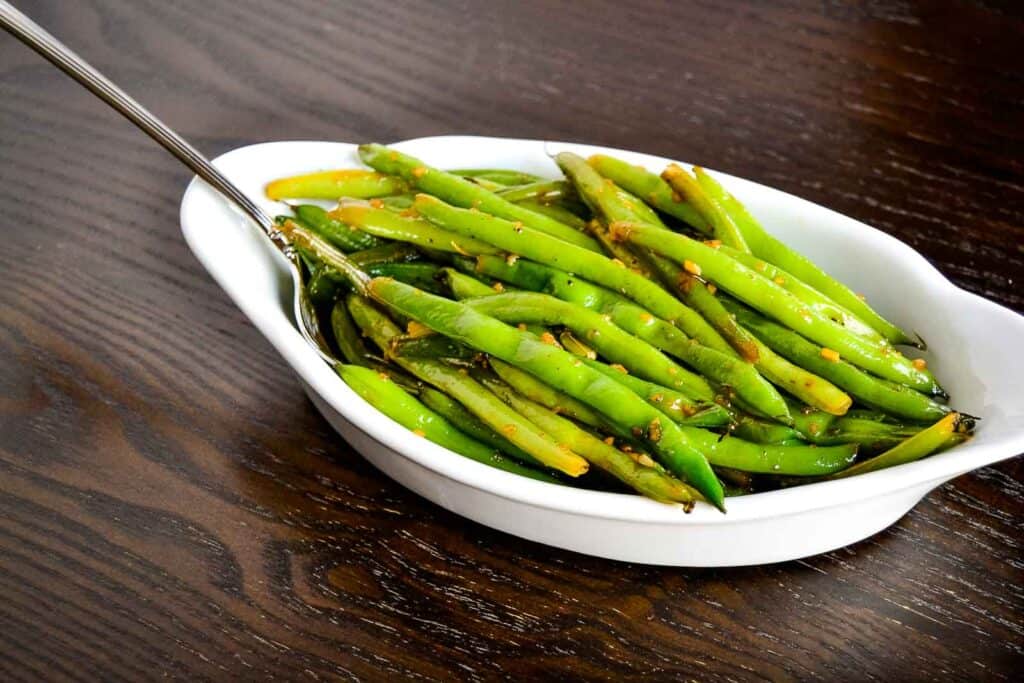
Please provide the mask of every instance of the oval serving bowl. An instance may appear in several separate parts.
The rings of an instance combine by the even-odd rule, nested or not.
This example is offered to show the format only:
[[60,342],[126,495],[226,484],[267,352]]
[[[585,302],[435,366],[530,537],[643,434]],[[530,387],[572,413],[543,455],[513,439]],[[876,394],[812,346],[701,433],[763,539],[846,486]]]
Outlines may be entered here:
[[[907,245],[862,223],[783,192],[724,174],[716,174],[769,230],[864,295],[886,317],[932,343],[925,356],[958,409],[982,418],[975,437],[964,445],[921,461],[856,477],[729,499],[727,515],[701,503],[690,513],[634,495],[587,491],[529,480],[471,461],[414,435],[367,404],[323,363],[295,329],[290,314],[290,282],[282,257],[255,228],[198,178],[187,187],[181,206],[182,229],[187,243],[207,270],[293,369],[313,403],[347,442],[384,473],[424,497],[462,516],[526,539],[595,556],[642,563],[687,566],[738,566],[796,559],[838,548],[867,537],[894,523],[932,489],[955,476],[1024,452],[1024,365],[1019,356],[1024,340],[1024,317],[956,287]],[[660,172],[670,159],[578,144],[479,137],[447,136],[406,141],[393,146],[440,168],[508,167],[554,178],[560,174],[548,155],[564,149],[583,155],[605,152]],[[361,166],[353,144],[322,142],[276,142],[238,148],[215,159],[215,165],[273,216],[285,207],[264,197],[263,186],[273,178],[324,169]]]

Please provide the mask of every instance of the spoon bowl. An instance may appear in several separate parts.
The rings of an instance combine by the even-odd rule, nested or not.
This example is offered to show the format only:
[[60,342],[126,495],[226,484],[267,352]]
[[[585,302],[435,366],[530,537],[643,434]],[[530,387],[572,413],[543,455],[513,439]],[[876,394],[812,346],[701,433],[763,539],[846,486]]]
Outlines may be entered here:
[[[462,516],[526,539],[597,556],[643,563],[688,566],[737,566],[795,559],[841,547],[867,537],[894,523],[933,488],[958,475],[1024,452],[1024,365],[1016,358],[1024,335],[1024,317],[954,286],[909,246],[871,227],[807,201],[752,182],[715,174],[771,231],[864,295],[888,319],[923,336],[932,346],[923,355],[951,395],[955,408],[982,418],[976,436],[964,445],[921,461],[856,477],[729,499],[727,515],[701,504],[691,513],[633,495],[582,490],[530,480],[476,463],[416,436],[371,407],[344,384],[297,331],[290,302],[294,299],[286,261],[254,228],[203,182],[193,181],[182,200],[181,219],[185,238],[199,260],[294,370],[313,403],[344,439],[379,469],[409,489]],[[547,141],[453,136],[410,140],[393,146],[439,168],[506,167],[553,178],[559,174],[549,155],[565,149],[583,155],[606,152],[658,172],[672,160],[619,150]],[[324,169],[361,166],[355,145],[329,142],[275,142],[239,148],[216,159],[214,165],[268,214],[287,212],[285,205],[264,198],[263,186],[274,178]]]

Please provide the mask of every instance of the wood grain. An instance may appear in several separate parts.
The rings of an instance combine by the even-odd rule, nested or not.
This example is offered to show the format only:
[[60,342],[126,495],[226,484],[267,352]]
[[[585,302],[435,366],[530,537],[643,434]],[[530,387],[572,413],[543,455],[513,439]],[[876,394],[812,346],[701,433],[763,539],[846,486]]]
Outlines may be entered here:
[[[1024,664],[1024,464],[1018,459],[965,476],[937,490],[893,528],[855,546],[800,562],[733,570],[663,569],[607,562],[539,546],[469,523],[403,490],[361,460],[319,417],[277,357],[187,252],[177,230],[177,204],[189,175],[156,146],[13,40],[0,35],[0,199],[4,203],[0,279],[0,675],[4,680],[459,679],[960,679],[1015,680]],[[1016,3],[889,0],[772,2],[365,3],[21,0],[20,5],[213,156],[241,144],[277,139],[391,140],[450,132],[581,140],[686,159],[779,187],[875,225],[916,247],[957,284],[1017,310],[1024,309],[1024,75],[1019,67],[1024,21]]]

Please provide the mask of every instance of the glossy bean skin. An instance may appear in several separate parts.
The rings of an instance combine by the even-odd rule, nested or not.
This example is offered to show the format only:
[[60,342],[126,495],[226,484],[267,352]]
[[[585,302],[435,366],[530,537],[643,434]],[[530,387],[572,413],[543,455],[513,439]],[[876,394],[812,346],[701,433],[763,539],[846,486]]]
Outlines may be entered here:
[[962,442],[967,438],[966,434],[968,418],[956,412],[947,415],[937,422],[887,451],[877,456],[860,462],[829,477],[836,479],[868,473],[895,466],[912,462]]
[[371,171],[356,169],[322,171],[278,179],[267,184],[265,188],[266,197],[274,200],[289,199],[316,199],[335,200],[343,197],[362,198],[372,198],[398,194],[407,191],[407,186],[400,178]]
[[510,263],[505,259],[482,256],[475,261],[476,271],[534,291],[543,291],[565,301],[571,302],[610,317],[612,323],[663,351],[674,356],[715,382],[729,386],[765,416],[785,421],[789,419],[788,408],[780,395],[754,368],[731,355],[705,347],[688,338],[680,329],[658,318],[621,295],[553,268],[522,259]]
[[381,246],[383,241],[367,233],[356,230],[329,215],[327,211],[316,205],[305,204],[291,207],[296,219],[302,224],[315,231],[341,250],[347,253]]
[[859,296],[848,287],[830,276],[807,257],[794,250],[767,232],[736,198],[725,190],[710,174],[700,168],[695,168],[695,174],[702,187],[719,201],[730,215],[750,245],[754,254],[788,272],[832,299],[853,313],[893,344],[921,345],[898,327],[889,322],[876,312]]
[[456,208],[428,195],[418,195],[415,205],[422,215],[448,230],[486,242],[507,253],[527,258],[579,276],[628,297],[657,316],[670,322],[706,346],[729,352],[729,346],[701,316],[686,306],[662,287],[601,254],[562,242],[550,236],[521,225],[481,213]]
[[355,365],[338,365],[336,370],[346,384],[375,408],[407,429],[462,456],[501,470],[540,481],[558,484],[558,480],[545,472],[525,466],[501,456],[495,450],[465,434],[443,417],[434,412],[383,374],[375,370]]
[[676,192],[657,174],[614,157],[599,154],[588,157],[587,162],[603,177],[611,180],[617,185],[663,213],[678,219],[706,234],[711,235],[711,228],[701,216],[681,195]]
[[530,292],[513,292],[471,299],[464,302],[481,313],[510,324],[529,323],[547,326],[564,325],[582,337],[604,357],[629,369],[632,373],[707,401],[714,399],[714,390],[702,377],[683,368],[653,346],[619,328],[600,314],[545,294]]
[[[401,357],[391,357],[399,366],[417,378],[452,396],[489,427],[502,434],[517,447],[531,456],[533,462],[574,477],[584,474],[590,466],[578,455],[560,446],[547,435],[495,398],[485,387],[458,370],[436,360]],[[385,354],[389,354],[391,341],[401,333],[391,320],[362,297],[352,295],[348,301],[349,310],[357,324]],[[404,288],[409,286],[391,280],[386,280]],[[432,296],[412,288],[408,288],[425,296]],[[371,282],[383,282],[379,279]]]
[[584,457],[594,466],[610,474],[634,490],[657,501],[681,503],[688,507],[701,497],[699,492],[672,476],[646,455],[630,454],[586,431],[541,405],[527,399],[503,382],[486,378],[481,381],[511,407],[556,439]]
[[749,253],[750,249],[741,231],[732,218],[716,199],[707,193],[695,177],[676,164],[670,164],[660,176],[693,207],[710,227],[714,238],[738,251]]
[[399,176],[422,192],[428,193],[454,205],[466,208],[475,208],[483,212],[525,224],[542,233],[589,250],[598,251],[599,247],[592,238],[543,214],[536,213],[505,199],[494,193],[460,176],[427,166],[422,161],[380,145],[369,144],[359,146],[359,153],[363,162],[381,172]]
[[943,392],[931,374],[918,368],[887,344],[881,346],[845,329],[822,314],[807,307],[788,291],[711,246],[677,233],[669,233],[658,228],[639,224],[619,225],[613,227],[616,238],[657,251],[679,263],[690,263],[699,268],[702,275],[743,302],[808,338],[840,353],[862,368],[887,379],[905,384],[921,391],[938,394]]
[[484,242],[453,233],[412,215],[406,216],[384,208],[378,208],[363,202],[343,202],[329,214],[340,223],[349,226],[357,231],[387,240],[394,240],[444,252],[462,254],[499,253],[500,250]]
[[601,362],[584,359],[585,364],[626,387],[679,424],[698,427],[715,428],[729,425],[732,419],[728,410],[718,404],[703,402],[674,389],[641,379]]
[[517,447],[470,412],[457,401],[446,394],[430,386],[422,385],[419,390],[418,397],[426,406],[446,419],[467,435],[520,463],[531,463],[535,462],[532,456]]
[[[702,317],[702,322],[713,329],[715,335],[707,335],[716,350],[728,352],[730,344],[742,358],[755,364],[757,370],[751,370],[813,405],[841,414],[850,404],[850,398],[827,382],[775,355],[740,328],[730,316],[723,313],[713,298],[702,289],[703,285],[678,265],[656,253],[643,253],[626,247],[627,252],[656,274],[671,291],[679,290],[685,303]],[[604,179],[580,158],[567,152],[556,156],[556,161],[571,180],[582,198],[611,225],[623,222],[637,222],[669,231],[657,215],[638,198],[621,189],[609,179]],[[775,404],[772,409],[748,396],[743,397],[763,415],[786,421],[790,418],[777,391],[773,397]],[[602,225],[595,225],[590,229],[607,249],[615,252],[614,241]],[[765,388],[761,387],[762,398],[767,398]],[[768,386],[762,378],[761,384]]]
[[926,395],[905,386],[874,377],[842,359],[828,360],[822,354],[822,347],[740,305],[725,300],[725,304],[741,322],[769,346],[792,361],[833,382],[847,391],[860,402],[899,417],[924,422],[935,421],[951,411],[948,407],[935,401]]
[[438,332],[525,370],[595,409],[620,428],[634,434],[646,444],[670,472],[683,478],[697,489],[713,504],[721,508],[724,502],[721,486],[703,455],[691,446],[690,442],[673,422],[626,388],[591,369],[560,348],[537,340],[531,333],[519,330],[463,304],[431,295],[393,280],[379,278],[368,282],[366,290],[371,297]]

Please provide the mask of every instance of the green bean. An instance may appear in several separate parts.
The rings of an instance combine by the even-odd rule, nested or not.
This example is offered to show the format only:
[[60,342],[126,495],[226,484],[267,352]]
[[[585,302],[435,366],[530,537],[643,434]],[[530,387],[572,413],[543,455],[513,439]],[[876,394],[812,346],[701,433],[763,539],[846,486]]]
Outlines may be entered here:
[[776,319],[802,335],[847,356],[855,364],[878,375],[923,391],[937,393],[941,391],[931,374],[917,368],[888,344],[882,346],[848,331],[819,312],[810,309],[788,291],[712,247],[677,233],[669,233],[658,228],[637,224],[615,224],[612,231],[617,238],[652,249],[697,271],[752,307]]
[[[793,418],[793,427],[804,440],[813,442],[817,436],[826,432],[839,418],[833,414],[808,406],[800,406],[794,403],[790,411]],[[842,417],[851,417],[858,411],[850,410]]]
[[338,284],[329,269],[321,264],[315,264],[311,271],[306,287],[311,301],[318,306],[324,306],[333,303],[338,293]]
[[577,230],[583,231],[586,225],[586,221],[561,205],[553,203],[546,203],[530,199],[515,202],[519,205],[532,211],[546,215]]
[[505,186],[514,186],[528,184],[544,180],[539,176],[519,171],[504,169],[459,169],[449,171],[451,174],[464,177],[478,179],[484,179]]
[[862,452],[878,452],[892,448],[921,431],[923,427],[916,425],[889,424],[865,419],[844,417],[836,420],[830,428],[810,441],[818,445],[832,445],[844,443],[855,443],[859,445]]
[[404,194],[380,198],[382,206],[390,210],[399,212],[412,208],[415,197],[415,193],[406,193]]
[[562,196],[566,194],[570,186],[563,180],[546,180],[505,188],[496,193],[505,200],[515,203],[528,199],[536,200],[541,198]]
[[623,386],[584,365],[565,351],[537,340],[529,333],[518,330],[463,304],[431,295],[393,280],[377,278],[366,284],[367,294],[403,314],[447,336],[523,369],[601,412],[609,421],[645,440],[670,472],[684,478],[717,507],[722,508],[723,499],[721,486],[704,457],[689,445],[689,441],[674,423]]
[[[783,400],[758,373],[758,370],[771,380],[801,397],[836,411],[846,410],[851,400],[829,384],[792,365],[764,349],[765,357],[761,360],[756,340],[733,333],[741,332],[728,315],[716,315],[715,302],[701,296],[705,292],[684,290],[684,299],[703,316],[704,325],[709,323],[731,343],[745,360],[758,362],[757,371],[750,370],[746,385],[737,384],[710,373],[707,367],[700,370],[719,381],[730,383],[741,397],[757,408],[760,413],[785,422],[790,419]],[[555,158],[565,173],[572,179],[581,197],[610,222],[637,221],[667,230],[658,217],[637,198],[626,193],[609,180],[604,180],[580,158],[570,154],[562,154]],[[671,286],[677,286],[686,273],[676,265],[657,255],[650,255],[647,262]],[[592,229],[603,244],[610,248],[600,227]],[[717,336],[716,343],[721,343],[721,336]]]
[[790,273],[847,309],[894,344],[919,344],[899,328],[886,320],[876,312],[859,296],[842,283],[830,276],[808,258],[789,247],[766,231],[736,198],[729,193],[703,169],[698,168],[694,170],[701,186],[723,206],[740,229],[755,255]]
[[966,438],[963,433],[968,418],[958,413],[953,412],[945,416],[934,424],[880,455],[858,463],[840,472],[833,474],[829,479],[837,479],[877,471],[882,469],[915,461],[936,452],[957,444]]
[[656,269],[652,263],[649,255],[641,250],[633,248],[629,245],[612,240],[607,230],[598,221],[592,221],[586,225],[588,231],[601,245],[604,250],[613,260],[623,264],[632,271],[648,279],[655,279]]
[[396,384],[374,370],[356,365],[337,365],[336,370],[346,384],[375,408],[407,429],[458,454],[489,466],[540,481],[559,483],[554,477],[504,458],[486,445],[461,432],[445,418],[432,411]]
[[291,207],[296,219],[303,225],[312,229],[344,252],[351,252],[381,246],[383,241],[372,235],[354,229],[331,217],[326,210],[314,205],[298,205]]
[[265,190],[266,196],[273,200],[301,198],[337,200],[342,197],[369,198],[398,194],[407,190],[406,185],[400,178],[364,170],[355,169],[322,171],[278,179],[266,185]]
[[719,249],[747,267],[758,272],[764,277],[771,280],[794,295],[810,308],[817,311],[850,331],[881,343],[885,341],[884,337],[844,308],[797,278],[771,264],[749,253],[738,251],[722,243]]
[[[502,434],[523,451],[528,452],[538,463],[577,478],[588,470],[588,464],[583,458],[555,442],[548,436],[510,409],[479,383],[455,369],[438,361],[398,357],[393,359],[398,365],[420,379],[452,396],[486,424]],[[391,321],[363,299],[354,296],[349,299],[349,308],[355,321],[384,353],[388,354],[391,340],[400,333]],[[393,280],[376,279],[371,281],[371,286],[384,284],[383,288],[417,293],[421,297],[435,300],[439,298]]]
[[415,205],[425,217],[449,230],[484,241],[508,252],[531,259],[579,276],[625,295],[656,315],[674,324],[704,345],[729,352],[730,347],[700,315],[690,309],[657,284],[601,255],[576,246],[566,244],[541,232],[495,217],[450,206],[433,197],[419,194]]
[[372,265],[398,263],[406,263],[419,260],[422,256],[419,250],[412,245],[400,242],[389,242],[378,246],[354,252],[348,254],[349,259],[360,268],[365,268]]
[[520,396],[510,387],[499,380],[485,380],[484,384],[517,412],[523,415],[557,440],[583,456],[596,467],[612,475],[638,492],[657,501],[683,503],[689,510],[696,499],[703,498],[697,491],[668,474],[647,455],[632,456],[607,443],[540,405]]
[[632,194],[641,198],[650,205],[664,213],[679,219],[703,232],[710,235],[711,229],[701,215],[676,192],[658,175],[643,168],[606,155],[592,155],[587,162],[602,176],[611,180],[617,185]]
[[364,343],[361,335],[350,315],[347,308],[343,302],[338,301],[332,309],[331,314],[331,327],[334,334],[335,341],[346,363],[370,367],[370,354]]
[[365,268],[366,273],[374,277],[391,277],[406,283],[436,294],[444,294],[446,290],[444,285],[439,279],[442,273],[442,267],[432,263],[387,263],[371,265]]
[[528,399],[589,426],[600,429],[606,427],[606,422],[601,415],[585,404],[570,396],[553,388],[530,374],[500,360],[492,358],[489,362],[491,367],[499,377]]
[[444,270],[446,281],[450,290],[455,298],[460,300],[484,296],[494,295],[498,293],[495,289],[474,278],[459,272],[451,268],[445,268]]
[[511,262],[496,257],[482,256],[475,261],[477,271],[531,290],[544,291],[558,298],[610,316],[613,324],[678,358],[714,381],[729,386],[759,411],[769,417],[788,420],[788,409],[782,398],[751,366],[732,356],[693,342],[683,332],[616,293],[579,279],[553,268],[522,259]]
[[869,375],[843,359],[829,360],[824,356],[822,347],[740,305],[724,300],[723,304],[735,315],[743,325],[751,330],[767,345],[792,361],[833,382],[847,391],[860,402],[900,417],[921,421],[934,421],[949,412],[949,408],[910,388]]
[[853,399],[827,380],[787,360],[773,351],[738,323],[733,315],[725,309],[720,299],[712,293],[704,283],[683,271],[680,276],[680,290],[687,303],[698,311],[738,349],[744,349],[752,358],[759,372],[771,382],[809,405],[835,415],[842,415],[849,409]]
[[627,368],[633,373],[654,382],[677,389],[695,397],[709,401],[714,398],[714,390],[703,378],[678,365],[653,346],[619,328],[599,314],[545,294],[529,292],[513,292],[467,300],[466,304],[486,315],[508,323],[533,323],[547,326],[564,325],[586,339],[604,357]]
[[751,251],[742,233],[732,218],[719,203],[704,190],[695,177],[676,164],[670,164],[662,174],[662,178],[677,192],[683,196],[700,214],[707,224],[711,226],[713,236],[724,244],[743,252]]
[[535,459],[527,453],[510,442],[463,407],[460,403],[444,393],[429,386],[424,386],[420,389],[419,398],[426,406],[446,419],[462,432],[516,461],[526,463],[536,463]]
[[479,240],[455,234],[442,229],[427,221],[413,217],[400,215],[383,208],[377,208],[362,202],[343,202],[330,215],[360,231],[382,238],[404,242],[441,251],[460,254],[499,253],[498,249]]
[[563,241],[594,251],[600,249],[593,239],[578,231],[547,216],[517,205],[459,176],[427,166],[422,161],[380,145],[369,144],[359,146],[359,155],[365,163],[379,171],[400,176],[421,191],[426,192],[455,205],[467,208],[476,208],[481,211],[514,221],[518,221],[534,229]]
[[720,427],[728,424],[731,420],[729,412],[719,404],[702,402],[679,391],[651,382],[639,378],[600,362],[584,360],[585,364],[616,382],[621,384],[672,419],[675,423],[697,427]]
[[715,467],[727,467],[752,473],[798,476],[817,476],[834,473],[849,466],[856,454],[858,448],[854,443],[836,446],[754,444],[731,436],[721,437],[715,433],[689,427],[680,427],[701,450]]
[[442,335],[432,334],[425,336],[403,335],[392,338],[388,354],[392,358],[407,358],[453,360],[468,362],[474,360],[479,354],[473,350]]
[[799,432],[792,427],[778,424],[747,415],[736,415],[736,420],[730,431],[733,435],[752,442],[762,444],[788,444],[801,441]]

